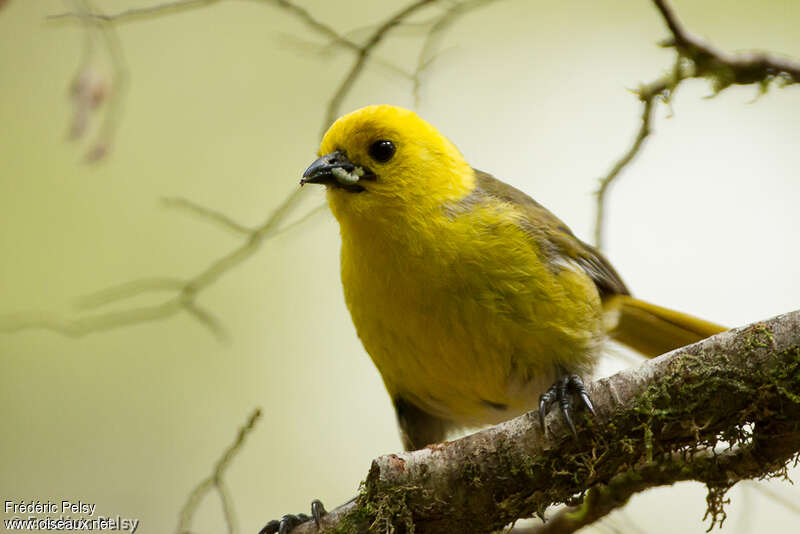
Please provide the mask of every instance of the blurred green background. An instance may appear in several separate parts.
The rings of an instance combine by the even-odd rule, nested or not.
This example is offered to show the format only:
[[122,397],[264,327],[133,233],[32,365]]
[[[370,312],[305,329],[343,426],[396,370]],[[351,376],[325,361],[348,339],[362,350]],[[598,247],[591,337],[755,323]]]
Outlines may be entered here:
[[[242,532],[256,532],[267,519],[305,510],[314,496],[333,506],[353,496],[373,457],[400,449],[392,408],[379,377],[357,339],[342,298],[338,270],[339,230],[328,211],[269,241],[255,255],[202,293],[198,302],[221,318],[232,339],[222,344],[187,314],[74,339],[42,330],[0,335],[0,408],[4,425],[0,445],[0,494],[4,500],[79,500],[97,504],[99,514],[140,518],[139,533],[172,531],[189,490],[207,474],[253,408],[261,406],[264,416],[226,475]],[[112,150],[103,162],[84,162],[96,132],[74,143],[66,140],[72,111],[68,90],[84,52],[86,29],[79,24],[45,23],[45,16],[74,8],[71,2],[9,0],[0,15],[0,314],[42,310],[75,318],[74,298],[124,281],[149,276],[190,277],[243,242],[241,237],[160,204],[160,198],[179,196],[223,212],[246,225],[257,225],[291,192],[314,155],[327,102],[354,59],[346,49],[319,53],[326,41],[272,3],[225,1],[208,7],[116,27],[130,81]],[[424,73],[417,111],[456,143],[471,163],[527,191],[590,240],[596,181],[627,148],[638,126],[639,104],[629,90],[670,68],[674,54],[655,45],[668,34],[651,2],[630,0],[568,2],[505,0],[465,15],[444,36],[438,56]],[[800,298],[798,269],[800,88],[774,90],[753,104],[756,87],[733,88],[708,101],[709,84],[691,80],[680,87],[670,112],[659,105],[654,136],[611,193],[606,252],[634,292],[643,298],[730,325],[739,325],[798,308]],[[680,1],[673,4],[688,28],[730,51],[756,47],[800,58],[800,1]],[[598,531],[704,532],[705,488],[682,484],[641,494]],[[790,532],[798,517],[774,499],[742,485],[732,490],[726,532]],[[321,20],[357,40],[400,5],[392,1],[307,2],[301,4]],[[343,112],[375,102],[415,107],[410,80],[373,63],[343,104]],[[412,72],[425,31],[412,26],[400,29],[377,50],[381,59]],[[221,531],[223,524],[218,499],[209,497],[193,524],[198,533]],[[130,0],[95,1],[108,13],[148,3]],[[323,191],[309,190],[297,217],[323,201]],[[105,76],[112,71],[98,40],[96,70]],[[785,483],[769,487],[796,503],[800,493]],[[160,301],[164,292],[133,300],[135,306]],[[442,11],[433,7],[413,19],[422,22]]]

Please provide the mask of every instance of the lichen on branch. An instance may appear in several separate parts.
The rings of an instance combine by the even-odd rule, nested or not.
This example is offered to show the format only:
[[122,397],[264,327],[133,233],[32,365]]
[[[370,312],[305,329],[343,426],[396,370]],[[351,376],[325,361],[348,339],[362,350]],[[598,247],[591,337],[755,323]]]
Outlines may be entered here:
[[[597,419],[581,418],[578,439],[573,439],[557,412],[546,418],[547,434],[543,432],[533,412],[456,441],[430,446],[419,451],[383,456],[374,460],[358,498],[324,517],[321,532],[367,532],[372,525],[378,531],[439,533],[452,532],[491,532],[524,517],[543,515],[550,506],[562,503],[571,505],[539,529],[547,533],[573,532],[624,505],[632,495],[652,487],[688,480],[703,482],[708,488],[708,516],[710,528],[725,521],[725,493],[740,480],[786,476],[787,465],[800,452],[800,310],[710,338],[588,385],[597,411]],[[293,532],[314,532],[315,526],[304,524]]]

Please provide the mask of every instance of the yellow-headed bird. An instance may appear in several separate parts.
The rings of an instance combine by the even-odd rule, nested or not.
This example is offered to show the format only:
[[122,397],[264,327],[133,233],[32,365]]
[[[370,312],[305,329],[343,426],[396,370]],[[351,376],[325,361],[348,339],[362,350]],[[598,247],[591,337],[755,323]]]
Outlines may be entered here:
[[342,230],[341,274],[346,302],[361,341],[379,370],[396,409],[404,447],[409,450],[442,441],[450,428],[498,423],[539,406],[541,415],[556,401],[572,429],[570,397],[576,393],[591,411],[581,378],[590,375],[609,336],[651,357],[722,331],[723,327],[634,299],[613,267],[597,250],[579,240],[564,223],[524,193],[470,166],[452,142],[411,111],[384,104],[361,109],[337,119],[323,138],[317,160],[307,168],[301,183],[326,184],[328,202]]

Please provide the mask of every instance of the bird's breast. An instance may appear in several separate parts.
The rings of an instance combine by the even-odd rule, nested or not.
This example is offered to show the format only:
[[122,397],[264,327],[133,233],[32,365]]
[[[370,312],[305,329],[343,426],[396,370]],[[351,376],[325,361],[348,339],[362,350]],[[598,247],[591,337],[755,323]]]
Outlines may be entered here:
[[493,224],[491,229],[444,217],[412,230],[403,224],[392,227],[360,225],[354,229],[342,223],[341,273],[346,302],[361,341],[379,370],[391,396],[402,395],[430,413],[464,424],[493,423],[530,409],[540,393],[552,383],[554,363],[570,355],[581,366],[588,365],[599,334],[598,325],[570,318],[570,298],[538,256],[538,252],[513,225]]

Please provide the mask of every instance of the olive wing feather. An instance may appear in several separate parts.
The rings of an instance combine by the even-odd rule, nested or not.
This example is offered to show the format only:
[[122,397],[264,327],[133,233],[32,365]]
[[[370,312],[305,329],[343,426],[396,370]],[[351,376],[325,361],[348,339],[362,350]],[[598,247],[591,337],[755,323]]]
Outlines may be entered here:
[[593,280],[601,296],[626,295],[630,294],[622,279],[610,263],[598,250],[578,239],[564,223],[543,206],[521,191],[497,179],[488,173],[475,169],[476,183],[476,194],[483,196],[488,196],[512,204],[522,212],[524,218],[521,223],[524,229],[537,244],[538,248],[556,264],[570,263],[580,268]]

